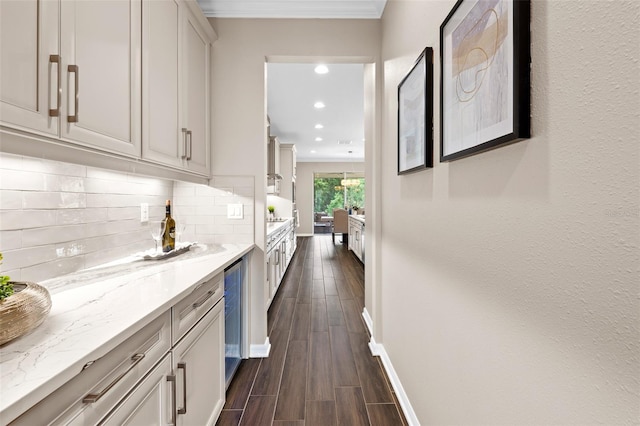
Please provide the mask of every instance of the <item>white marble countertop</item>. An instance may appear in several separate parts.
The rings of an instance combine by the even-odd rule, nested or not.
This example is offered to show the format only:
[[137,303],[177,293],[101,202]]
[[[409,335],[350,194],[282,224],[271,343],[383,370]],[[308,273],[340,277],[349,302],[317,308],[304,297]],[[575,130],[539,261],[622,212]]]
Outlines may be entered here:
[[79,373],[86,363],[97,359],[106,354],[191,292],[195,286],[221,272],[228,266],[253,248],[253,244],[228,244],[220,247],[199,247],[191,252],[161,261],[113,262],[103,268],[94,268],[39,283],[50,289],[52,300],[52,309],[44,323],[31,333],[6,344],[0,348],[0,424],[7,424]]
[[292,218],[280,218],[285,220],[280,221],[267,221],[267,237],[269,237],[275,233],[288,225],[289,225],[292,220]]
[[363,215],[350,215],[349,217],[362,223],[365,224],[365,216]]

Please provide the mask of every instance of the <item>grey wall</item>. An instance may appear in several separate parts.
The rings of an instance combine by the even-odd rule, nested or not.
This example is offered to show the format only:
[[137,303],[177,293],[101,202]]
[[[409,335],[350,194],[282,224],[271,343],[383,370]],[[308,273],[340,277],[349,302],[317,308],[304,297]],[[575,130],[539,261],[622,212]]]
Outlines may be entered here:
[[[389,1],[383,17],[384,94],[382,160],[381,294],[383,329],[379,336],[422,424],[636,424],[639,420],[640,382],[640,276],[640,163],[639,159],[640,121],[640,1],[532,1],[532,139],[449,163],[439,163],[439,27],[456,1]],[[396,174],[396,87],[425,46],[435,48],[435,168],[399,178]]]

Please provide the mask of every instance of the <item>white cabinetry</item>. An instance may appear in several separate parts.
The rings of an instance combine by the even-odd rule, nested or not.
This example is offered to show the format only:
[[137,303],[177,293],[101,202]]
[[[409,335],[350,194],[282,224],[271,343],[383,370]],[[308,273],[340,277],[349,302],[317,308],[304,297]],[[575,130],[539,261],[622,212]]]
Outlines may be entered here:
[[282,183],[280,191],[280,197],[290,201],[290,202],[295,203],[293,191],[296,178],[296,149],[294,144],[280,144],[280,157],[279,172],[282,177]]
[[138,157],[140,152],[141,122],[141,0],[128,0],[60,1],[60,34],[62,77],[61,137],[72,142],[122,154]]
[[210,172],[210,131],[208,118],[210,110],[210,54],[214,35],[210,27],[201,21],[202,17],[194,10],[194,1],[172,0],[156,0],[143,2],[143,133],[142,156],[148,160],[206,175]]
[[189,294],[167,311],[110,352],[85,366],[78,375],[15,420],[11,425],[49,424],[53,425],[128,424],[161,425],[167,424],[184,425],[214,425],[225,403],[225,363],[223,273],[199,285]]
[[177,425],[214,425],[223,407],[225,401],[224,314],[224,301],[221,301],[195,326],[173,350],[176,383]]
[[9,127],[47,135],[105,151],[136,157],[140,155],[141,115],[140,89],[141,85],[141,0],[57,1],[22,0],[0,2],[1,35],[0,60],[1,65],[0,80],[1,124]]
[[170,350],[171,342],[170,311],[165,313],[107,354],[84,366],[78,375],[19,417],[11,424],[29,426],[37,424],[70,425],[82,425],[95,424],[108,413],[165,354]]
[[136,388],[133,392],[125,397],[120,405],[103,421],[103,425],[160,425],[175,424],[172,420],[171,393],[175,382],[171,367],[171,354],[167,354],[162,360]]
[[189,170],[205,174],[209,174],[210,120],[210,63],[211,47],[213,40],[213,32],[210,26],[199,10],[195,1],[189,1],[185,9],[185,16],[182,33],[182,51],[181,68],[183,72],[181,80],[183,97],[181,122],[186,134],[187,151],[185,157],[186,165]]
[[349,220],[349,226],[348,245],[349,249],[353,251],[360,261],[364,262],[364,245],[365,231],[364,233],[365,226],[364,219],[361,220],[350,215]]
[[[61,100],[57,93],[62,77],[62,65],[59,58],[59,2],[30,0],[0,1],[0,124],[20,129],[27,129],[40,133],[55,136],[59,134],[59,120],[57,116]],[[50,117],[50,109],[57,110]]]
[[[79,145],[122,156],[139,159],[206,176],[210,174],[210,110],[211,47],[216,35],[194,0],[10,0],[0,2],[0,125],[23,132],[62,141],[68,146]],[[83,149],[76,160],[82,162]]]
[[271,303],[282,281],[295,252],[296,246],[293,242],[295,238],[294,220],[288,220],[287,223],[270,233],[267,238],[266,273],[267,271],[266,288],[267,299],[266,306],[268,307]]
[[268,141],[267,171],[267,194],[280,195],[282,177],[280,173],[280,143],[277,137],[271,136]]

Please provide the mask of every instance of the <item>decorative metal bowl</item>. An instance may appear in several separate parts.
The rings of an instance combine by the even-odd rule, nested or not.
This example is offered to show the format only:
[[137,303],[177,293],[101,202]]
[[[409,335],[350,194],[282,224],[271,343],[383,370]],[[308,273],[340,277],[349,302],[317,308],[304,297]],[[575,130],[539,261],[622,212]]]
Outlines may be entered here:
[[0,345],[4,344],[16,338],[24,335],[32,331],[39,326],[43,322],[50,311],[51,307],[51,298],[48,290],[44,287],[38,284],[31,282],[10,282],[13,286],[14,290],[14,294],[0,302]]

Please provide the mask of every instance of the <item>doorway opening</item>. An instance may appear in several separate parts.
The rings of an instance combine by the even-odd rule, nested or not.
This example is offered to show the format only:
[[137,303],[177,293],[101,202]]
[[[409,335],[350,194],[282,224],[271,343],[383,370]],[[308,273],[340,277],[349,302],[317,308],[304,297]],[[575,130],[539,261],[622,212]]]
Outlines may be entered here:
[[363,172],[326,172],[322,173],[314,173],[314,234],[325,234],[333,232],[334,220],[334,211],[341,209],[345,210],[350,214],[364,214],[365,196],[365,180]]

